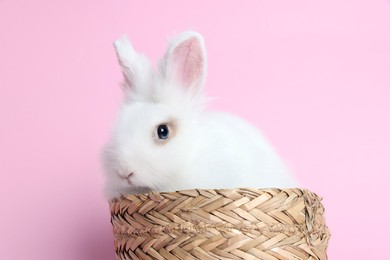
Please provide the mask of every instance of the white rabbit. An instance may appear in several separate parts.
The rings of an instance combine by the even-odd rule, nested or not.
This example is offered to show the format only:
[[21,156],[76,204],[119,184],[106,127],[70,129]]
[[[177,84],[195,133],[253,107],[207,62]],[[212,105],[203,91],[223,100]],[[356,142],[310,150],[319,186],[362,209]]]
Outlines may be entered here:
[[261,134],[251,125],[239,118],[225,113],[205,111],[206,99],[202,92],[206,71],[206,57],[203,39],[199,33],[189,31],[181,34],[171,41],[165,55],[160,62],[159,73],[153,71],[147,58],[135,51],[125,37],[115,42],[115,47],[125,80],[124,87],[125,99],[120,110],[111,139],[104,149],[103,156],[106,178],[105,191],[109,199],[125,193],[141,193],[151,191],[173,191],[182,189],[205,188],[226,188],[249,187],[257,188],[274,187],[282,188],[293,187],[296,183],[272,148]]

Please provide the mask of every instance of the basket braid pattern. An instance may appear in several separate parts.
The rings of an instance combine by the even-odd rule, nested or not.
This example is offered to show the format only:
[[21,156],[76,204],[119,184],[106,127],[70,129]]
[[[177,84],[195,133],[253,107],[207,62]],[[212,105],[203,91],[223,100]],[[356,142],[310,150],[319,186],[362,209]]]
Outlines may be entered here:
[[115,238],[116,260],[141,259],[254,259],[276,260],[285,259],[327,259],[326,250],[330,234],[324,219],[324,209],[318,196],[308,190],[294,189],[229,189],[224,190],[190,190],[171,192],[127,195],[110,201],[111,221]]

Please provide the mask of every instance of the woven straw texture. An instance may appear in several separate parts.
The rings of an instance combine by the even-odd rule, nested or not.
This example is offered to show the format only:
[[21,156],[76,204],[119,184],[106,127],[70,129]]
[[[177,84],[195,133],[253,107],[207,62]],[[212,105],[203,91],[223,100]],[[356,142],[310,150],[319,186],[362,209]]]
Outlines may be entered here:
[[295,189],[231,189],[227,190],[190,190],[174,192],[141,194],[124,196],[110,201],[111,217],[115,239],[116,260],[139,259],[263,259],[267,260],[290,259],[327,259],[326,250],[330,234],[323,217],[324,209],[317,195],[307,190]]

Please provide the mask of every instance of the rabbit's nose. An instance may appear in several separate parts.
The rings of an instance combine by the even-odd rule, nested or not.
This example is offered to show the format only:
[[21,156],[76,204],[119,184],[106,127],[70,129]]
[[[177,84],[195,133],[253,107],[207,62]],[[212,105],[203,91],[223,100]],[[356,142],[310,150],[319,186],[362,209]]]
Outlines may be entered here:
[[132,172],[128,174],[127,178],[129,178],[134,175],[134,172]]

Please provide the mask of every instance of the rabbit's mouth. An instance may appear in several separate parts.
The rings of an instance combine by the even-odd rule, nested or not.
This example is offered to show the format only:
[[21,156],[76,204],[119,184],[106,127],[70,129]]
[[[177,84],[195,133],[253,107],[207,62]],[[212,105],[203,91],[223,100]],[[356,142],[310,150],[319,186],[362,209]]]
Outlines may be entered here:
[[120,178],[126,181],[128,181],[126,182],[130,185],[133,185],[133,181],[132,183],[131,179],[134,174],[134,172],[130,172],[127,176],[119,175]]

